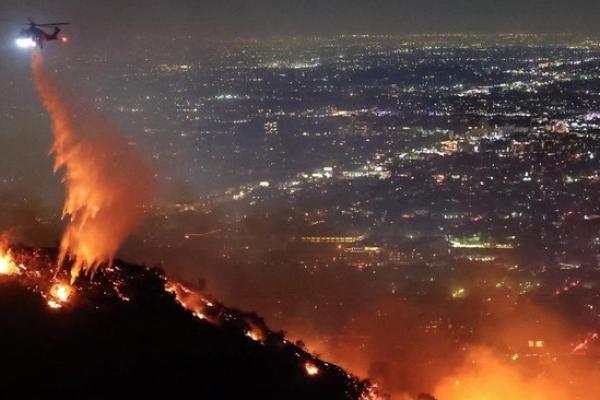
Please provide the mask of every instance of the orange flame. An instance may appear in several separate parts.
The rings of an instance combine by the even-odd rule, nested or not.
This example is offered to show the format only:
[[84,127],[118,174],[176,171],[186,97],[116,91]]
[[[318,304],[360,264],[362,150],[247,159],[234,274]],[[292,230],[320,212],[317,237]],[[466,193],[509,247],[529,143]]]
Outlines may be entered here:
[[68,284],[64,282],[59,282],[52,285],[49,290],[48,295],[47,303],[50,307],[55,309],[60,308],[70,300],[73,292],[73,288]]
[[50,290],[50,294],[55,298],[61,302],[63,302],[63,303],[68,301],[71,295],[72,289],[69,284],[61,283],[57,283],[52,286]]
[[319,373],[319,369],[316,365],[311,362],[306,362],[305,365],[305,369],[308,375],[310,376],[314,376],[318,374]]
[[246,331],[246,336],[250,338],[255,341],[257,341],[259,342],[264,340],[262,334],[262,332],[255,330],[251,330],[253,329]]
[[18,273],[18,268],[12,257],[10,250],[6,251],[0,248],[0,275],[13,275]]
[[63,181],[66,186],[66,197],[62,217],[69,217],[69,222],[63,235],[60,248],[59,268],[68,256],[74,262],[71,271],[71,282],[75,280],[82,271],[93,274],[102,263],[111,263],[124,240],[139,224],[143,217],[143,206],[152,199],[152,174],[142,160],[126,143],[119,132],[109,123],[98,115],[68,101],[52,80],[48,78],[43,69],[41,56],[38,50],[33,57],[33,71],[37,89],[51,118],[54,136],[52,152],[56,158],[54,172],[62,169],[64,173]]
[[165,284],[165,290],[174,294],[178,302],[193,313],[198,319],[208,320],[212,323],[216,323],[216,321],[207,317],[206,313],[207,309],[214,306],[214,304],[207,300],[200,294],[189,289],[178,282],[170,281]]

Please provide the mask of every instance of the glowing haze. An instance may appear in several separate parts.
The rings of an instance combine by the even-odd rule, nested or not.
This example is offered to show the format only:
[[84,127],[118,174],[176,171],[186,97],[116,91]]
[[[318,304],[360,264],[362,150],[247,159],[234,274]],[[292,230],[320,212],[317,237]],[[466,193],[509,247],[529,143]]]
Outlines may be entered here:
[[118,130],[107,121],[96,113],[85,108],[68,97],[43,70],[41,53],[37,50],[33,56],[33,71],[37,90],[52,121],[54,140],[52,152],[56,158],[54,167],[55,171],[62,170],[66,193],[63,218],[68,217],[69,221],[61,240],[59,266],[68,258],[73,260],[70,279],[75,280],[81,271],[93,274],[102,263],[111,263],[122,243],[140,223],[144,214],[144,206],[151,201],[153,190],[152,174],[141,158],[126,142]]

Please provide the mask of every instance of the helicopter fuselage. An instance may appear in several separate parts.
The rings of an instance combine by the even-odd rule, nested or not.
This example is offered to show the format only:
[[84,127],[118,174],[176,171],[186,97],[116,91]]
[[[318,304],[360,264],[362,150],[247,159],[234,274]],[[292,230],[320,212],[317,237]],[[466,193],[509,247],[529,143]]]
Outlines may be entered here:
[[22,30],[19,35],[18,40],[20,40],[24,43],[29,43],[33,44],[37,47],[43,48],[44,43],[48,41],[58,40],[59,36],[60,28],[54,26],[54,30],[52,33],[48,33],[45,31],[35,26],[29,26],[31,27]]

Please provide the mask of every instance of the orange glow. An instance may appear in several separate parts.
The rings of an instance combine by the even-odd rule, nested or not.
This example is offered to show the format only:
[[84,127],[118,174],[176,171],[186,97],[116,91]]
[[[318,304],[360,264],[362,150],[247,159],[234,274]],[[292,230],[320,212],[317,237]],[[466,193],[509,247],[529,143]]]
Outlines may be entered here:
[[258,334],[255,332],[251,330],[247,332],[246,335],[248,337],[255,341],[259,341],[261,340]]
[[316,365],[311,362],[306,362],[305,365],[305,369],[308,375],[310,376],[314,376],[318,374],[319,373],[319,369]]
[[377,384],[373,384],[369,386],[365,389],[365,391],[360,395],[360,400],[380,400],[384,399],[379,395],[379,389]]
[[54,169],[63,171],[63,181],[66,187],[66,197],[62,215],[70,219],[62,238],[60,247],[59,266],[68,258],[73,260],[71,271],[71,282],[75,280],[82,270],[92,275],[102,263],[111,263],[124,240],[141,222],[144,212],[143,206],[149,203],[153,190],[152,174],[141,159],[127,144],[120,133],[102,117],[74,102],[70,102],[43,70],[40,51],[35,51],[33,58],[33,70],[37,90],[52,121],[54,137],[52,152],[56,157]]
[[6,251],[0,249],[0,275],[13,275],[18,273],[18,268],[14,261],[12,256],[10,250]]
[[559,383],[547,377],[541,376],[528,376],[517,368],[514,364],[499,357],[488,350],[478,349],[471,352],[468,363],[453,377],[448,377],[439,384],[435,392],[435,398],[447,400],[503,400],[507,399],[516,400],[568,400],[574,398]]
[[73,292],[73,288],[68,284],[63,282],[59,282],[52,285],[48,293],[49,297],[47,301],[48,306],[55,309],[60,308],[70,300]]
[[54,285],[53,285],[50,290],[50,294],[57,299],[64,303],[64,302],[68,301],[70,297],[72,292],[72,288],[68,285],[63,283],[58,283]]
[[246,336],[257,342],[264,342],[266,339],[267,335],[263,329],[251,320],[250,319],[246,319],[246,321],[248,325],[248,331],[246,332]]
[[[165,284],[165,290],[174,294],[177,301],[183,306],[192,312],[195,317],[204,320],[209,320],[205,312],[209,308],[215,306],[211,302],[207,300],[200,294],[189,289],[180,283],[170,281]],[[212,320],[208,322],[216,322]]]
[[582,352],[587,349],[590,344],[595,341],[598,340],[599,336],[598,333],[594,333],[590,335],[586,338],[586,339],[576,345],[573,349],[571,353],[574,354],[580,352]]
[[53,300],[48,300],[47,303],[50,308],[57,309],[62,308],[62,304],[59,303]]
[[264,342],[266,339],[266,333],[260,327],[249,321],[247,321],[249,324],[249,329],[246,333],[246,336],[257,342]]
[[194,312],[194,314],[197,318],[205,320],[203,319],[206,319],[206,316],[202,313]]

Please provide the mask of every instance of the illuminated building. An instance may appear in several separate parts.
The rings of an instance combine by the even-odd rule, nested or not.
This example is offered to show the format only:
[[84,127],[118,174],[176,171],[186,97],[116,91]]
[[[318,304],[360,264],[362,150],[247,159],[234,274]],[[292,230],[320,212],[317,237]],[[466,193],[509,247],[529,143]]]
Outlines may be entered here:
[[304,236],[300,239],[306,243],[312,243],[335,244],[350,244],[359,242],[365,239],[366,236],[363,235],[359,236]]
[[278,127],[278,123],[275,121],[269,121],[271,122],[266,122],[264,125],[264,130],[265,134],[270,135],[277,135],[279,132]]

